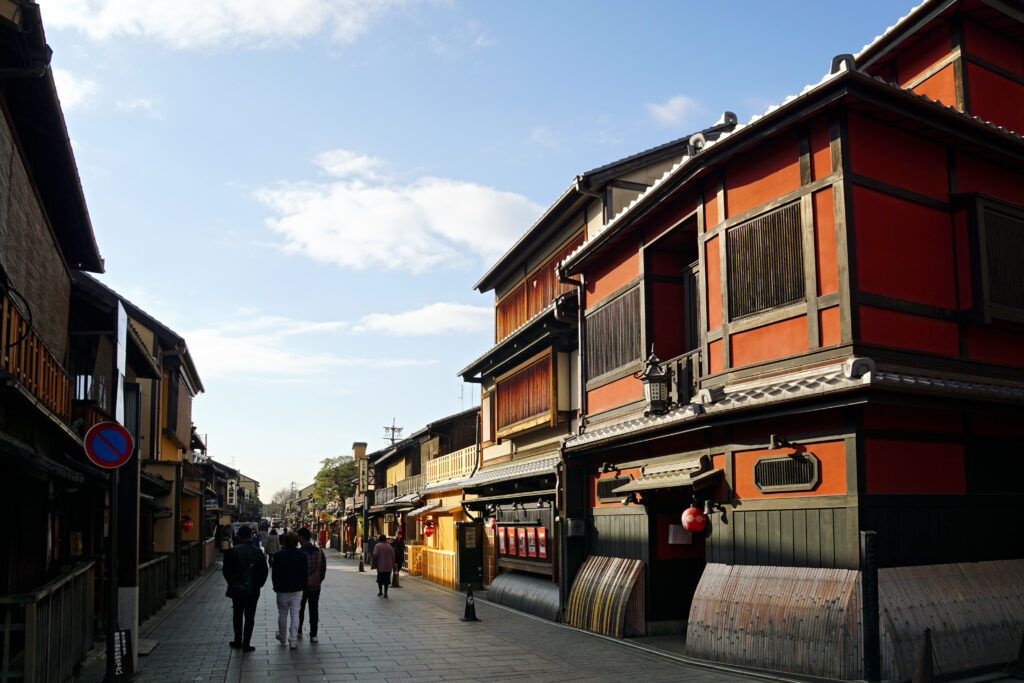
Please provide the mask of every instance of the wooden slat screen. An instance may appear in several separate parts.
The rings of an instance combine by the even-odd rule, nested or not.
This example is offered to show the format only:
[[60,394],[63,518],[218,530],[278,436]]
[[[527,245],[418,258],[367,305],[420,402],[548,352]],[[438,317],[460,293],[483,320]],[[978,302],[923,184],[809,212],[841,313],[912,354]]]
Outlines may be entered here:
[[985,244],[986,250],[990,301],[995,304],[1024,310],[1024,270],[1020,266],[1021,254],[1024,254],[1024,220],[986,209],[984,213]]
[[586,337],[587,371],[588,379],[594,378],[640,359],[642,354],[640,328],[640,287],[636,287],[588,316],[586,322]]
[[542,310],[561,294],[572,290],[573,286],[559,283],[554,268],[583,242],[585,234],[581,231],[566,242],[550,257],[496,305],[496,343],[502,340],[524,323]]
[[729,306],[732,319],[801,300],[805,295],[800,206],[793,203],[751,220],[729,231],[727,249],[729,285]]
[[537,361],[497,383],[497,398],[498,430],[533,417],[549,414],[551,409],[551,356],[547,355]]

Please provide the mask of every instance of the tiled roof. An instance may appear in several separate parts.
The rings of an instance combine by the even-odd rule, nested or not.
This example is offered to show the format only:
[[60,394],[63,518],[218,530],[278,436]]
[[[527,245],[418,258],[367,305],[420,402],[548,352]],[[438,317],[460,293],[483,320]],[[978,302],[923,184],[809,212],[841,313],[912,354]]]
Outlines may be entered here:
[[913,18],[928,5],[934,4],[935,0],[925,0],[912,9],[895,23],[887,28],[884,32],[875,37],[872,41],[867,44],[855,55],[855,59],[859,59],[867,52],[899,30],[900,30]]
[[527,460],[483,468],[461,486],[465,489],[503,481],[506,481],[549,472],[553,472],[560,460],[560,456],[554,455]]
[[435,500],[429,502],[423,506],[409,512],[407,516],[417,516],[423,513],[434,509],[440,506],[441,502],[440,500]]
[[1004,381],[981,381],[976,377],[903,368],[877,368],[871,359],[854,357],[843,362],[804,370],[776,377],[727,385],[713,392],[706,389],[699,392],[692,401],[660,415],[630,418],[564,440],[565,450],[572,451],[623,437],[652,431],[735,410],[765,406],[777,403],[861,388],[874,387],[905,392],[919,392],[965,399],[1016,402],[1024,402],[1024,382]]
[[453,490],[462,488],[463,483],[470,477],[466,476],[429,484],[420,489],[420,494],[435,493],[442,491]]

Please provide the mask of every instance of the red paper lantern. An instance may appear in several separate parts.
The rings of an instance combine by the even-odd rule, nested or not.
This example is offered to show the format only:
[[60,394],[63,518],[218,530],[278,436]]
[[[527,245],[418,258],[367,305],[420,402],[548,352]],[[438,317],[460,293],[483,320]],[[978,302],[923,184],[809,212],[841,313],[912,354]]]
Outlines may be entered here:
[[699,508],[695,507],[689,507],[682,513],[681,520],[683,526],[687,531],[694,532],[700,532],[705,529],[707,521],[705,516]]
[[433,524],[428,522],[424,524],[423,532],[425,536],[430,537],[434,534],[434,528]]
[[190,516],[185,516],[181,522],[181,527],[183,531],[188,532],[192,530],[194,526],[194,522]]

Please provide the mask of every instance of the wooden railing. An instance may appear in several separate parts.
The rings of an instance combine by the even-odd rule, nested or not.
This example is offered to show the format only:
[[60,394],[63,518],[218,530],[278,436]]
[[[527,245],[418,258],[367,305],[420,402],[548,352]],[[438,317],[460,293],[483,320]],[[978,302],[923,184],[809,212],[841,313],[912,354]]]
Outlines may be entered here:
[[0,367],[6,370],[40,400],[44,406],[70,424],[71,418],[72,385],[69,375],[52,353],[46,349],[41,339],[29,328],[28,323],[6,295],[0,295]]
[[396,496],[396,486],[393,485],[373,491],[373,496],[372,505],[380,505],[392,501]]
[[426,474],[418,474],[404,479],[396,483],[397,496],[407,495],[416,492],[426,484]]
[[456,588],[456,553],[452,551],[439,550],[421,546],[414,546],[417,547],[415,565],[420,577],[450,588]]
[[454,452],[428,461],[427,466],[426,479],[427,483],[439,482],[467,475],[472,472],[477,463],[477,449],[476,444]]
[[28,682],[41,681],[62,681],[69,677],[76,666],[92,645],[94,562],[90,561],[78,565],[68,573],[28,594],[0,596],[0,607],[3,611],[3,649],[0,675],[5,682],[16,677]]
[[173,593],[173,554],[167,553],[144,562],[140,563],[138,576],[139,584],[139,620],[140,624],[158,611]]
[[700,351],[697,349],[665,361],[665,368],[671,370],[671,378],[669,390],[669,398],[672,403],[680,404],[687,403],[697,390],[697,383],[700,376]]
[[179,560],[180,564],[179,575],[179,581],[182,585],[198,577],[203,573],[204,565],[204,542],[198,541],[182,541],[179,553]]

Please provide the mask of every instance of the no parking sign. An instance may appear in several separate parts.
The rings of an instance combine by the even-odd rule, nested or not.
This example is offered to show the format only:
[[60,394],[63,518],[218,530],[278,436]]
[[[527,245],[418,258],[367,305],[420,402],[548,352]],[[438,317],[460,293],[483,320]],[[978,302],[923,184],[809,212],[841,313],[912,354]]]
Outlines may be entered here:
[[115,469],[125,464],[131,457],[133,450],[133,440],[131,435],[121,424],[114,422],[104,422],[93,426],[87,432],[84,440],[87,457],[97,466],[108,469]]

